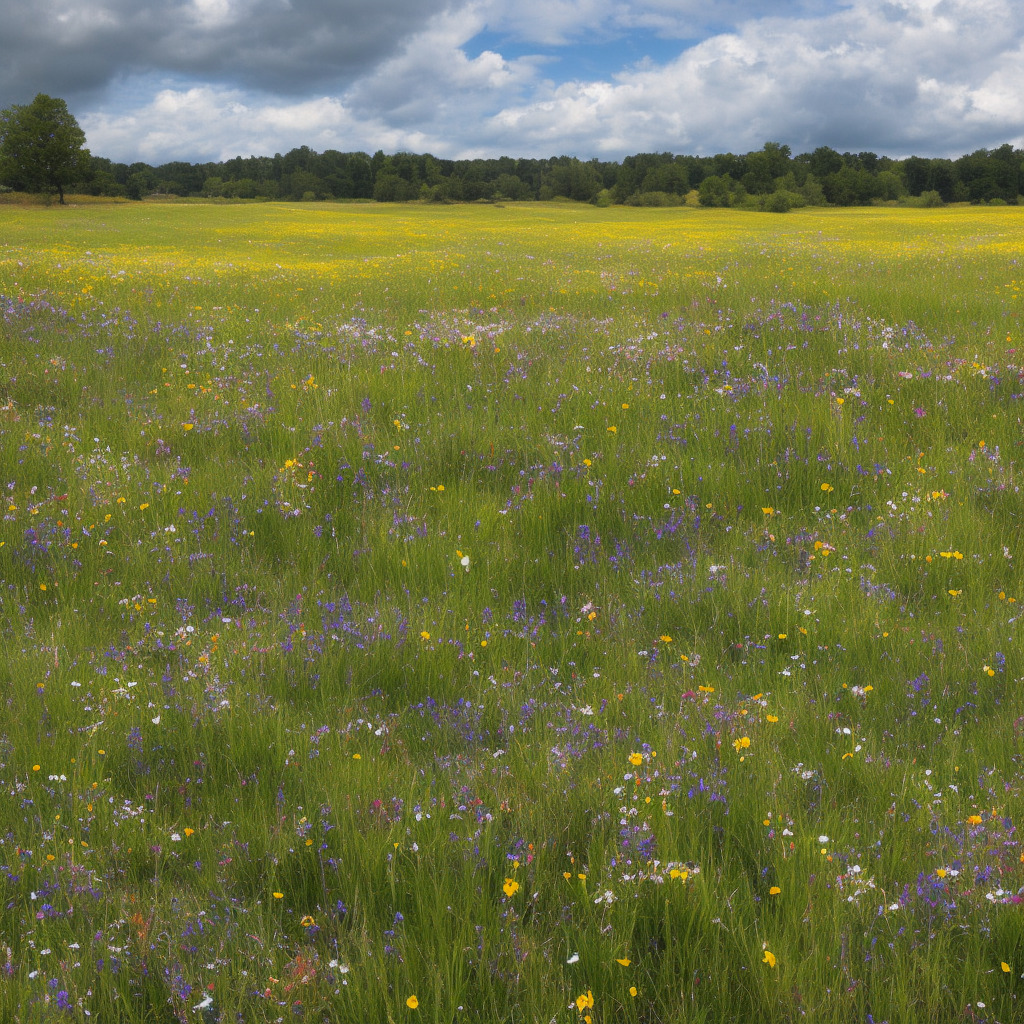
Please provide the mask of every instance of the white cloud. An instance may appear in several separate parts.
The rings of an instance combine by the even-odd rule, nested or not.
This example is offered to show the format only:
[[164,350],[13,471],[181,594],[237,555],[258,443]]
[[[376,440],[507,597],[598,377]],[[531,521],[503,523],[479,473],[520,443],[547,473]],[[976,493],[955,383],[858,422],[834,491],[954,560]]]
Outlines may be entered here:
[[[826,9],[812,0],[781,8],[818,14],[750,18],[687,49],[665,64],[613,69],[603,79],[557,83],[545,77],[548,67],[540,57],[505,58],[493,48],[471,57],[466,51],[474,36],[531,22],[534,40],[562,40],[644,19],[670,18],[690,9],[690,1],[654,0],[625,5],[603,0],[530,0],[513,7],[511,0],[475,0],[436,15],[338,94],[291,102],[222,85],[165,88],[136,109],[120,114],[98,112],[82,119],[93,152],[127,160],[206,159],[278,152],[303,144],[316,148],[431,151],[438,156],[574,154],[613,157],[649,150],[705,153],[754,150],[770,139],[786,142],[797,152],[822,145],[892,154],[954,155],[1007,141],[1024,144],[1024,7],[1011,0],[856,0],[847,7]],[[212,17],[232,16],[241,0],[192,0]],[[754,9],[738,0],[733,10]]]

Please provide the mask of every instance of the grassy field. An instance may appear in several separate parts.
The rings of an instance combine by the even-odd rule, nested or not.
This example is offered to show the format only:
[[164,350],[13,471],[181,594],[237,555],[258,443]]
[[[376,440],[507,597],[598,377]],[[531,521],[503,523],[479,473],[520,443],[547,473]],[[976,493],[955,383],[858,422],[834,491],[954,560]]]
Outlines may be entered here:
[[0,443],[4,489],[0,550],[0,869],[0,1018],[6,1021],[789,1022],[1004,1021],[1024,1019],[1021,617],[1024,215],[1019,209],[807,210],[785,215],[544,205],[433,208],[325,205],[187,206],[140,204],[0,211]]

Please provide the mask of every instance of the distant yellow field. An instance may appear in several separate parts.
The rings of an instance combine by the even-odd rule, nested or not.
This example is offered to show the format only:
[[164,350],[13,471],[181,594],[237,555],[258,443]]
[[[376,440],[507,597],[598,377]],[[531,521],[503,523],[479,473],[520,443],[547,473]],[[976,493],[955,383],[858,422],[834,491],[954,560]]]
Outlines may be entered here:
[[226,307],[247,302],[254,278],[259,280],[264,304],[289,316],[346,303],[383,301],[396,316],[429,306],[521,303],[578,307],[599,300],[664,301],[710,283],[753,295],[816,303],[826,299],[853,299],[866,309],[918,318],[931,313],[970,319],[985,294],[1019,294],[1022,274],[1018,260],[1024,248],[1024,209],[960,207],[933,210],[877,208],[806,209],[780,215],[686,208],[651,210],[539,203],[450,207],[346,204],[183,205],[149,203],[40,208],[2,207],[3,242],[0,251],[0,278],[5,289],[46,290],[86,305],[101,299],[120,303],[130,291],[144,289],[155,303],[193,301]]

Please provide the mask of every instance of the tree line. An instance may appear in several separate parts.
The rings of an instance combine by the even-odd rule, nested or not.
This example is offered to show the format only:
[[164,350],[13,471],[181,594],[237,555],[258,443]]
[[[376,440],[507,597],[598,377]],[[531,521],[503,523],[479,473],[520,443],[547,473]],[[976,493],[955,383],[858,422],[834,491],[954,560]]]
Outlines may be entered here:
[[[124,163],[90,155],[84,148],[84,137],[63,101],[40,95],[29,105],[0,111],[0,184],[15,190],[74,192],[139,200],[155,194],[191,197],[304,201],[349,200],[456,202],[566,199],[603,205],[671,206],[686,203],[779,211],[807,205],[851,206],[890,202],[929,206],[953,202],[1024,204],[1024,152],[1007,143],[995,149],[981,149],[956,159],[911,157],[895,159],[870,152],[841,153],[825,145],[794,156],[787,145],[770,141],[754,153],[701,156],[668,153],[638,153],[620,161],[582,160],[575,157],[442,159],[429,154],[315,151],[304,145],[283,155],[238,157],[218,162]],[[62,147],[65,158],[63,166],[54,151]]]
[[808,205],[866,205],[875,202],[917,200],[921,206],[956,202],[1017,204],[1024,189],[1024,152],[1008,144],[952,159],[910,157],[898,160],[868,152],[842,153],[826,146],[793,157],[788,146],[769,142],[760,150],[742,155],[727,153],[708,157],[644,152],[617,161],[583,160],[571,157],[447,160],[427,154],[314,151],[305,146],[271,157],[238,157],[225,161],[193,164],[177,161],[153,167],[143,163],[124,164],[92,157],[90,180],[82,182],[83,191],[96,195],[123,195],[136,200],[155,193],[194,197],[291,200],[370,199],[385,202],[424,200],[430,202],[567,199],[598,204],[681,205],[694,189],[701,205],[781,210]]

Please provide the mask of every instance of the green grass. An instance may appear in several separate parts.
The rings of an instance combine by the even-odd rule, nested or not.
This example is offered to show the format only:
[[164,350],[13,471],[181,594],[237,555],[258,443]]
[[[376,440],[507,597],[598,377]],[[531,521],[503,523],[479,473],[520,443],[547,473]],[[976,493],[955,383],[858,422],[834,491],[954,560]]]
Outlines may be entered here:
[[0,553],[0,659],[7,685],[0,717],[0,1015],[6,1020],[127,1020],[818,1022],[1018,1019],[1024,957],[1019,905],[1024,869],[1017,831],[1023,703],[1017,621],[1021,604],[1021,218],[1017,209],[796,211],[784,217],[693,209],[651,210],[535,204],[483,207],[128,205],[3,209],[0,254],[0,456],[6,473]]

